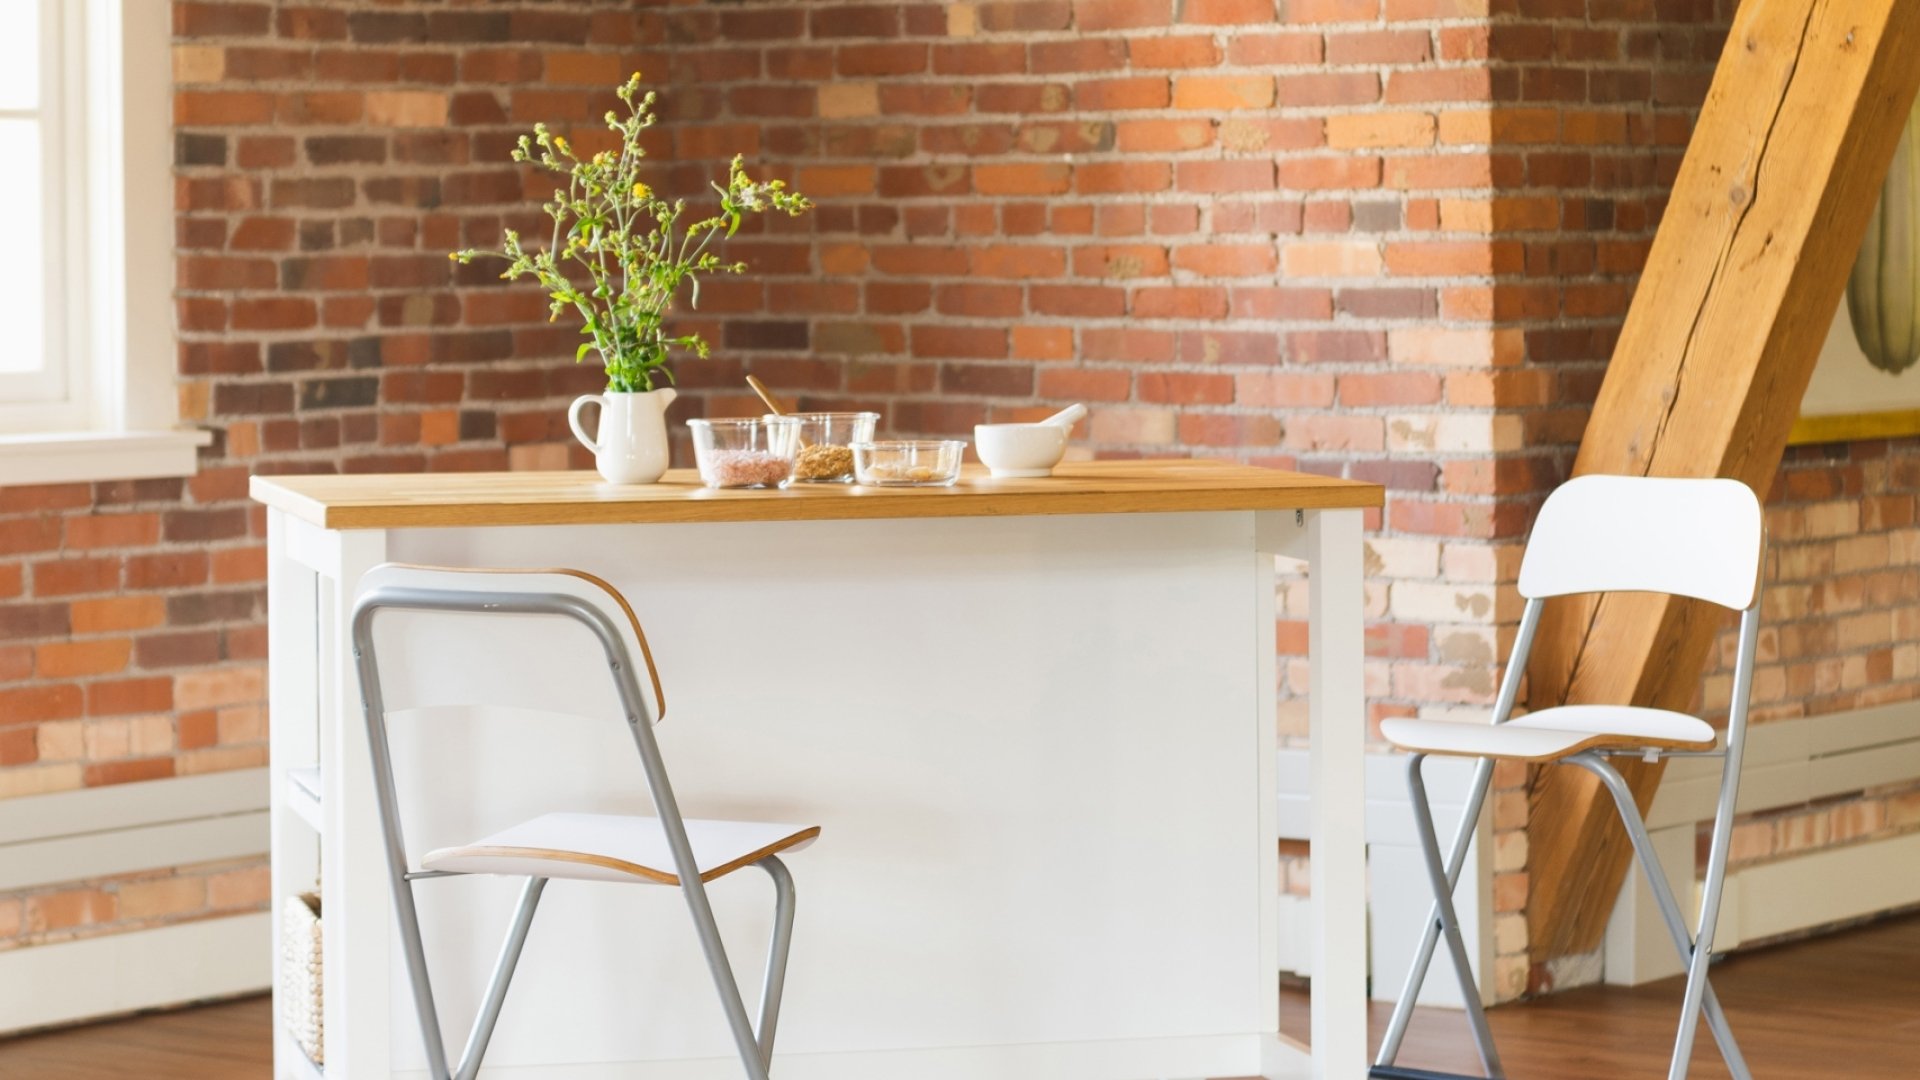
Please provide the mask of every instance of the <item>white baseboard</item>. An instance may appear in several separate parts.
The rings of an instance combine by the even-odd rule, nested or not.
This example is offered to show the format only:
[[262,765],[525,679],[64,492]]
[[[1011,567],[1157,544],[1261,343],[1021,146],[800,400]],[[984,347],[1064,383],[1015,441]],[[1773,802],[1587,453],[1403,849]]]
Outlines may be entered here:
[[[1808,852],[1734,870],[1729,875],[1715,938],[1716,951],[1920,904],[1920,835],[1907,835]],[[1920,701],[1905,701],[1841,713],[1757,725],[1750,734],[1737,805],[1742,814],[1789,808],[1874,787],[1920,780]],[[1718,759],[1676,759],[1668,767],[1647,819],[1667,875],[1694,919],[1699,909],[1696,832],[1715,812],[1719,781]],[[1632,867],[1607,929],[1605,982],[1617,985],[1639,985],[1684,972],[1638,865]]]
[[201,1000],[233,996],[264,990],[269,986],[271,916],[259,912],[0,952],[0,1035]]
[[[966,1080],[990,1076],[998,1080],[1108,1080],[1113,1077],[1138,1078],[1216,1076],[1257,1076],[1265,1080],[1309,1080],[1313,1068],[1306,1054],[1273,1035],[1220,1035],[1199,1037],[1032,1044],[975,1048],[938,1048],[852,1053],[776,1054],[774,1072],[785,1080]],[[655,1062],[488,1067],[486,1075],[497,1080],[621,1080],[642,1075],[651,1080],[735,1080],[741,1072],[737,1058]],[[395,1072],[395,1080],[428,1080],[425,1071]]]
[[1277,915],[1278,923],[1279,967],[1282,972],[1308,978],[1312,978],[1312,955],[1314,919],[1313,906],[1309,898],[1290,894],[1283,894],[1279,899]]
[[[1413,820],[1406,779],[1407,757],[1393,752],[1368,752],[1365,765],[1369,890],[1369,975],[1371,996],[1376,1000],[1397,1000],[1418,944],[1432,899]],[[1494,1003],[1492,900],[1490,885],[1490,814],[1483,813],[1454,899],[1483,1003]],[[1475,766],[1469,759],[1430,758],[1424,772],[1436,822],[1445,842],[1449,842],[1462,814]],[[1286,747],[1278,752],[1280,835],[1286,839],[1308,838],[1313,810],[1307,791],[1308,750]],[[1438,951],[1418,999],[1423,1007],[1464,1008],[1464,999],[1445,948]],[[1311,939],[1296,944],[1287,937],[1289,930],[1307,926],[1282,903],[1282,970],[1308,975],[1306,956],[1310,954]],[[1304,914],[1308,901],[1297,900]]]
[[0,892],[95,879],[120,874],[265,854],[269,849],[267,769],[257,768],[205,775],[180,777],[0,800]]
[[1717,933],[1716,950],[1730,950],[1749,942],[1763,941],[1814,928],[1833,925],[1920,903],[1920,834],[1910,833],[1893,838],[1816,851],[1801,857],[1751,866],[1729,876]]

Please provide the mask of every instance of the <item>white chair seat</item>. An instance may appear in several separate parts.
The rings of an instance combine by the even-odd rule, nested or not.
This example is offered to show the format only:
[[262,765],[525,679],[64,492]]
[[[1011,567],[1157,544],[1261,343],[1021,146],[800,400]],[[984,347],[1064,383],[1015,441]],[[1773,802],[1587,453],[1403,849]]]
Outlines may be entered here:
[[[535,818],[467,845],[430,851],[420,863],[425,870],[466,874],[492,874],[634,883],[680,884],[666,836],[657,817],[574,813],[554,813]],[[820,833],[820,827],[788,824],[689,819],[683,823],[703,882],[709,882],[771,855],[808,846]]]
[[1617,749],[1710,750],[1717,744],[1717,734],[1709,724],[1693,716],[1660,709],[1607,705],[1577,705],[1553,708],[1519,717],[1505,724],[1414,719],[1388,719],[1381,722],[1382,735],[1395,746],[1405,750],[1436,755],[1482,757],[1545,762],[1590,749]]

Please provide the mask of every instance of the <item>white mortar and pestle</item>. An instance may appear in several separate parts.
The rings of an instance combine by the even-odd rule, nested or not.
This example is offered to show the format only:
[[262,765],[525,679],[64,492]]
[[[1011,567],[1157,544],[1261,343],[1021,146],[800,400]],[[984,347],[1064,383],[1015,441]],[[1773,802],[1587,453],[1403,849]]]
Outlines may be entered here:
[[975,449],[980,460],[995,478],[1026,478],[1047,477],[1063,457],[1073,424],[1088,414],[1084,404],[1076,404],[1042,421],[1025,423],[980,424],[975,427]]

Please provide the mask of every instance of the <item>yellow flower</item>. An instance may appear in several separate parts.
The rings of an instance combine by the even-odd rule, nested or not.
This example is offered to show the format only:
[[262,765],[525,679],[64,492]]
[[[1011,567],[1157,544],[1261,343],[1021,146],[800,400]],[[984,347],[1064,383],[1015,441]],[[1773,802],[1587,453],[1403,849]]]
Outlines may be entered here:
[[648,185],[641,183],[636,183],[633,189],[633,197],[637,200],[645,200],[651,197],[652,192]]
[[569,151],[569,145],[566,139],[562,136],[555,136],[554,141],[557,148],[563,152]]

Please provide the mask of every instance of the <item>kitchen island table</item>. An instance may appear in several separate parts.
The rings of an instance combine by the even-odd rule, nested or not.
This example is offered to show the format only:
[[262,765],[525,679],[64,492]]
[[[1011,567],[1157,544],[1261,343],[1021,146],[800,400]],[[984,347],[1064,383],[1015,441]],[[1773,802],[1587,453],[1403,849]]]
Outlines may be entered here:
[[[899,489],[799,485],[784,491],[707,491],[686,471],[650,487],[610,487],[588,473],[255,477],[252,495],[268,507],[274,900],[320,887],[324,934],[324,1075],[355,1080],[425,1075],[396,935],[347,622],[359,576],[386,560],[465,567],[572,567],[603,577],[627,595],[648,635],[670,705],[658,732],[681,806],[692,816],[820,823],[821,841],[792,860],[800,913],[774,1071],[781,1080],[1150,1080],[1207,1077],[1359,1077],[1366,1069],[1362,622],[1363,514],[1383,501],[1375,485],[1214,462],[1070,463],[1049,479],[995,480],[971,469],[954,488]],[[518,1080],[731,1080],[739,1069],[678,891],[563,882],[548,890],[486,1061],[485,1076]],[[398,788],[412,856],[550,810],[646,812],[627,732],[481,708],[448,722],[394,723]],[[1275,554],[1309,561],[1315,976],[1311,1053],[1278,1037]],[[472,1017],[515,896],[512,880],[479,878],[421,885],[422,917],[444,1026],[457,1042]],[[764,882],[740,876],[710,892],[742,986],[755,987],[771,914]],[[309,1079],[321,1072],[282,1036],[276,1076]]]

